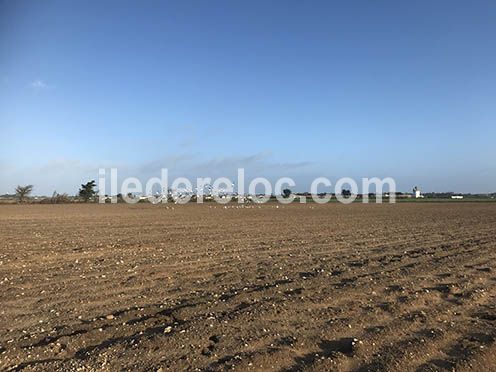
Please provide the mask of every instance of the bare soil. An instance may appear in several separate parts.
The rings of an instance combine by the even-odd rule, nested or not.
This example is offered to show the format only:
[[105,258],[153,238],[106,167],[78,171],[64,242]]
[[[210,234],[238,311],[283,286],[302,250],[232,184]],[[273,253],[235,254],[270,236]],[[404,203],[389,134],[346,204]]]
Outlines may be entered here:
[[7,370],[195,370],[368,371],[496,370],[496,203],[403,203],[376,205],[309,204],[284,206],[273,204],[250,207],[206,205],[10,205],[0,206],[0,368]]

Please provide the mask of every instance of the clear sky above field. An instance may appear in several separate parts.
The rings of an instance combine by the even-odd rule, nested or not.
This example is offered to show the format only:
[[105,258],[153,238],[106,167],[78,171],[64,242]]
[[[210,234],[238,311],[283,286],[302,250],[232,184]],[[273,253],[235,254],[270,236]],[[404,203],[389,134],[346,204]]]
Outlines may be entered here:
[[117,166],[121,175],[159,176],[161,167],[169,168],[172,175],[199,176],[233,175],[238,166],[245,166],[248,175],[295,177],[299,190],[306,190],[313,177],[393,177],[404,192],[418,184],[424,191],[496,192],[496,3],[492,1],[314,1],[77,1],[0,1],[0,193],[12,192],[16,184],[33,183],[37,194],[51,194],[54,190],[76,194],[80,182],[98,178],[98,167]]

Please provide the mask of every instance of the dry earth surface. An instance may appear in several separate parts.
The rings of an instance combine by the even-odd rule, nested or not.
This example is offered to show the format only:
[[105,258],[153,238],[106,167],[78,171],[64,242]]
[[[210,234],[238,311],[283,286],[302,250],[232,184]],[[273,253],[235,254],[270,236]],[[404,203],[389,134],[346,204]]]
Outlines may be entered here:
[[366,371],[496,370],[496,237],[496,203],[404,203],[392,205],[281,205],[272,204],[242,208],[232,204],[226,208],[216,204],[174,206],[142,204],[134,205],[22,205],[0,206],[0,368],[6,370],[201,370]]

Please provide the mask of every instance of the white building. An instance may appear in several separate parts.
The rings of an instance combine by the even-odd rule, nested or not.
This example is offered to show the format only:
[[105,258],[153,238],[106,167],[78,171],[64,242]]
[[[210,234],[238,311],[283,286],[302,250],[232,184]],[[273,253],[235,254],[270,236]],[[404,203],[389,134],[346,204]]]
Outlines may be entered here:
[[422,195],[420,190],[416,185],[413,189],[413,194],[415,198],[423,198],[423,195]]

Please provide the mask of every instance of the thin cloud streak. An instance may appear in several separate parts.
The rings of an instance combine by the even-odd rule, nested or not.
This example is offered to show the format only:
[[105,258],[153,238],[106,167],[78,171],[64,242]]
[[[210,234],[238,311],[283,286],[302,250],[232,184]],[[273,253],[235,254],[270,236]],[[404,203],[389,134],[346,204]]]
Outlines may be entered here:
[[47,83],[40,79],[36,79],[30,84],[32,88],[39,89],[45,89],[50,87]]
[[270,152],[262,152],[249,155],[206,158],[200,154],[179,154],[136,164],[115,163],[107,161],[99,163],[89,163],[74,159],[60,158],[40,165],[20,168],[3,166],[0,162],[0,169],[3,181],[0,185],[0,194],[10,192],[18,183],[30,183],[36,186],[37,194],[44,195],[50,195],[54,190],[74,194],[80,183],[86,182],[91,179],[97,180],[99,176],[99,168],[104,168],[108,171],[112,168],[117,168],[118,172],[119,184],[125,177],[136,177],[144,182],[151,177],[159,177],[162,168],[168,168],[170,180],[177,177],[186,177],[192,181],[199,177],[209,177],[216,178],[222,176],[234,178],[238,168],[244,168],[248,177],[264,176],[274,178],[300,173],[307,167],[315,164],[311,162],[282,163],[274,161]]

